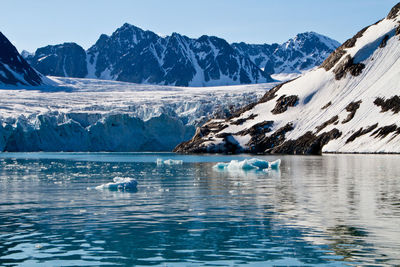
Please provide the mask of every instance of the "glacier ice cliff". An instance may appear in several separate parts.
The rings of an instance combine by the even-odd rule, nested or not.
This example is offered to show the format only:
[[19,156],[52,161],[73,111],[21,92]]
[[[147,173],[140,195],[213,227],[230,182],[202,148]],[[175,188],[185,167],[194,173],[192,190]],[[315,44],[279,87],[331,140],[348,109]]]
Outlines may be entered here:
[[227,116],[242,105],[257,101],[273,84],[196,88],[192,88],[146,85],[141,85],[121,82],[71,78],[59,78],[51,77],[52,81],[59,85],[55,87],[0,89],[0,151],[18,152],[27,151],[107,151],[124,152],[147,151],[172,151],[175,146],[184,141],[188,140],[194,135],[196,127],[200,126],[212,117],[223,117]]

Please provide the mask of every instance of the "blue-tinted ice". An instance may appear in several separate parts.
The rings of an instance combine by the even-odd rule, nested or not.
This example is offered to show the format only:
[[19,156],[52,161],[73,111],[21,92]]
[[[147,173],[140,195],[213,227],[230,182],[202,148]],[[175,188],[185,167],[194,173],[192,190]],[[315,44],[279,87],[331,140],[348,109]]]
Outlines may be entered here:
[[136,180],[131,178],[115,177],[113,180],[113,182],[107,183],[96,187],[96,189],[103,190],[103,189],[114,190],[129,191],[133,191],[137,189],[137,186],[138,184]]
[[234,160],[233,160],[228,163],[217,163],[214,167],[215,169],[220,170],[228,170],[232,171],[241,170],[248,171],[252,170],[259,171],[267,171],[272,169],[274,170],[278,170],[280,166],[281,162],[280,158],[276,160],[271,162],[255,158],[251,158],[253,159],[246,159],[242,161]]

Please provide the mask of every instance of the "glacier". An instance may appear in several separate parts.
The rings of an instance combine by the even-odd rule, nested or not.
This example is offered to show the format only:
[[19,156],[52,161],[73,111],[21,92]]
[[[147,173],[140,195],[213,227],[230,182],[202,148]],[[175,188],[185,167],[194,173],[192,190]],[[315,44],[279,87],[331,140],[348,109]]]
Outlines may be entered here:
[[178,144],[189,139],[194,135],[196,127],[200,126],[211,118],[229,116],[233,111],[246,104],[256,101],[276,83],[233,86],[199,88],[147,85],[91,79],[48,77],[56,86],[45,85],[36,87],[0,87],[0,151],[18,152],[41,151],[108,151],[125,152],[148,151],[170,151]]

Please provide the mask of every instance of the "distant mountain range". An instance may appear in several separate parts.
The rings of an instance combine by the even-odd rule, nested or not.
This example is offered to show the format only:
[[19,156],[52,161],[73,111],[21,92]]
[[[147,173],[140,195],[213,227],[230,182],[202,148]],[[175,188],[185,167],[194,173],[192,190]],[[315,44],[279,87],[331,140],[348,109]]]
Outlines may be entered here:
[[332,52],[340,45],[337,41],[313,32],[299,34],[283,44],[269,44],[258,45],[239,43],[230,44],[223,39],[217,37],[204,35],[197,39],[193,39],[176,33],[166,37],[162,37],[150,31],[146,31],[129,24],[125,24],[109,36],[103,34],[94,45],[86,51],[76,43],[67,43],[56,45],[51,45],[37,49],[34,54],[22,53],[26,60],[36,69],[45,75],[84,78],[94,78],[138,83],[183,86],[206,86],[263,83],[272,81],[271,75],[277,73],[299,73],[319,65]]
[[34,86],[39,85],[43,83],[43,76],[32,68],[18,52],[17,50],[5,36],[0,32],[0,84],[13,85],[23,85]]
[[241,55],[249,57],[256,65],[264,70],[268,75],[286,73],[299,73],[313,68],[320,65],[336,48],[340,46],[340,43],[325,36],[312,32],[307,32],[305,33],[300,33],[293,38],[282,44],[265,44],[259,45],[255,44],[237,43],[232,44],[235,50],[239,52]]

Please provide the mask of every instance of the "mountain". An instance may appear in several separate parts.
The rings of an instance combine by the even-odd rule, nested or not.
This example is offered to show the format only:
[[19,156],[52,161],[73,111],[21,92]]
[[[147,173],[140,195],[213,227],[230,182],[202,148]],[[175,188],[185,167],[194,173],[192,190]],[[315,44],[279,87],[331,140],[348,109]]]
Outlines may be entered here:
[[400,125],[399,121],[400,103],[400,2],[392,9],[387,17],[373,25],[365,28],[334,51],[323,63],[320,67],[292,81],[278,85],[269,91],[256,103],[246,106],[229,119],[215,119],[198,128],[194,137],[189,141],[181,144],[174,150],[180,152],[232,152],[306,154],[318,154],[322,152],[363,153],[400,153]]
[[86,53],[84,49],[78,45],[74,43],[63,43],[65,44],[50,46],[50,45],[36,50],[35,54],[31,55],[24,53],[27,57],[32,66],[40,72],[45,75],[59,76],[64,77],[73,77],[82,78],[87,76],[88,72],[87,73]]
[[265,70],[268,74],[293,73],[300,73],[320,65],[334,50],[340,46],[340,43],[328,37],[312,32],[308,32],[304,33],[300,33],[293,38],[282,44],[267,44],[259,45],[255,44],[237,43],[231,44],[240,54],[248,56],[257,66]]
[[42,76],[33,69],[18,52],[17,50],[5,36],[0,32],[0,84],[9,85],[24,85],[35,86],[43,84]]
[[102,34],[96,43],[86,51],[76,43],[68,43],[40,48],[32,55],[26,53],[26,59],[36,68],[44,74],[48,75],[66,77],[82,77],[150,84],[186,86],[209,86],[260,83],[273,81],[269,74],[285,72],[296,73],[312,68],[318,65],[339,45],[336,41],[315,33],[307,33],[301,34],[281,45],[276,44],[270,45],[229,44],[223,39],[217,37],[204,35],[197,39],[193,39],[176,33],[166,37],[161,37],[150,31],[146,31],[126,23],[110,36]]
[[164,38],[150,31],[146,31],[129,24],[125,24],[114,32],[111,36],[101,35],[97,42],[85,52],[79,45],[72,43],[39,48],[32,57],[28,55],[27,60],[36,68],[44,74],[65,77],[85,77],[138,83],[183,86],[202,86],[225,85],[259,83],[270,82],[272,78],[255,65],[249,58],[240,54],[229,44],[224,40],[217,37],[203,36],[197,39],[192,39],[176,33]]
[[95,78],[110,79],[129,82],[186,86],[220,85],[258,83],[273,80],[246,57],[238,54],[225,40],[215,37],[203,36],[197,39],[192,39],[176,33],[163,38],[150,31],[145,31],[132,25],[125,24],[110,36],[102,35],[96,43],[88,51],[90,67],[94,72]]

